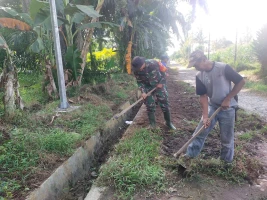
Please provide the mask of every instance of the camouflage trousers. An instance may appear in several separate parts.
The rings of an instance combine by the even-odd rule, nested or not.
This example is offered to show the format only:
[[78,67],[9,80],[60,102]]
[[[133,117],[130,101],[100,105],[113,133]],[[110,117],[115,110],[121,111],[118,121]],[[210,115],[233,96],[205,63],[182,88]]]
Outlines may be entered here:
[[[158,88],[151,94],[153,95],[147,96],[146,100],[145,98],[145,103],[147,110],[147,112],[155,112],[156,108],[156,104],[155,101],[156,99],[161,108],[163,112],[168,112],[169,110],[168,91],[167,93],[166,87],[163,86],[162,88]],[[146,88],[146,93],[147,93],[154,88]]]

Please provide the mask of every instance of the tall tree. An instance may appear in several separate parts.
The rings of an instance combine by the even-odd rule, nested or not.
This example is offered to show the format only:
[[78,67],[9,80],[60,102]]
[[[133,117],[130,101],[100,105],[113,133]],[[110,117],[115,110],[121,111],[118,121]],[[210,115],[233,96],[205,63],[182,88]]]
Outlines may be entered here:
[[0,5],[4,7],[10,7],[18,11],[18,12],[22,12],[22,4],[21,0],[0,0]]
[[[4,62],[4,67],[1,76],[0,85],[5,88],[5,92],[3,100],[4,101],[5,113],[6,116],[11,116],[14,114],[16,107],[22,109],[24,108],[24,103],[23,105],[22,99],[19,92],[19,83],[17,75],[17,71],[12,58],[12,53],[9,48],[4,38],[0,35],[0,48],[5,50],[6,52],[6,58]],[[0,25],[6,27],[16,29],[14,28],[19,29],[22,31],[30,31],[31,29],[29,25],[25,23],[15,19],[5,18],[0,18]],[[2,22],[5,21],[5,23]]]
[[[267,76],[267,24],[265,24],[257,34],[257,37],[253,44],[255,53],[258,59],[261,64],[261,68],[264,76]],[[266,82],[267,84],[267,81]]]
[[29,13],[30,6],[31,0],[22,0],[22,11],[25,13]]
[[[82,62],[81,69],[81,74],[78,79],[78,84],[81,85],[82,78],[84,69],[86,65],[87,56],[88,50],[89,52],[89,47],[91,43],[93,34],[94,32],[95,27],[93,27],[85,30],[86,33],[84,39],[85,37],[84,42],[81,53]],[[106,0],[98,0],[98,2],[95,10],[96,10],[97,13],[100,13],[101,10],[105,1]],[[91,19],[91,23],[95,23],[99,21],[99,20],[98,16],[97,18],[93,18]]]

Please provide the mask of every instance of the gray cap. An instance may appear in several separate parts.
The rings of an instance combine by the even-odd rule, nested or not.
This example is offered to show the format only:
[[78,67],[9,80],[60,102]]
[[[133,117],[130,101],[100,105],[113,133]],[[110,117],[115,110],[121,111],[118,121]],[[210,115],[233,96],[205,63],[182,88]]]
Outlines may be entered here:
[[189,59],[189,63],[187,67],[188,68],[193,67],[197,61],[201,58],[205,57],[204,52],[200,50],[195,50],[195,51],[191,53]]

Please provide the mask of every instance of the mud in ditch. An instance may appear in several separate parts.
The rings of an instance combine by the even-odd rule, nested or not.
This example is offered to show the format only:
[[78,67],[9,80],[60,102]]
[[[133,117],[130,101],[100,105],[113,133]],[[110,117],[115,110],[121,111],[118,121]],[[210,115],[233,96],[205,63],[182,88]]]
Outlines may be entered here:
[[[62,197],[61,200],[67,200],[84,199],[89,191],[95,179],[97,178],[99,169],[100,169],[101,165],[107,161],[109,154],[109,152],[113,150],[114,146],[119,140],[128,127],[130,125],[124,124],[121,128],[119,132],[116,137],[110,139],[106,145],[105,148],[101,149],[102,151],[97,153],[95,161],[93,164],[93,166],[89,172],[87,177],[84,177],[84,179],[79,181],[74,185],[70,186],[71,187],[70,192]],[[128,118],[127,121],[132,121],[141,107],[142,103],[138,103],[133,109],[131,114]]]

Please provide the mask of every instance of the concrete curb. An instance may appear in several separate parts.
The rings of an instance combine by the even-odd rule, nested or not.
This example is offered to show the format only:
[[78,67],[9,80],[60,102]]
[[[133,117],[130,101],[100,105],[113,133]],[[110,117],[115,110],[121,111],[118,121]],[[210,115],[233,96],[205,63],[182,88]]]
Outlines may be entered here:
[[97,200],[101,198],[101,193],[105,191],[107,188],[103,187],[103,188],[95,186],[96,185],[93,185],[90,190],[89,192],[84,200]]
[[126,119],[131,114],[133,109],[131,109],[117,119],[113,118],[108,121],[102,131],[97,133],[84,143],[82,147],[78,148],[74,154],[58,168],[55,171],[47,180],[43,182],[41,186],[29,194],[26,200],[55,200],[60,199],[61,196],[69,191],[70,185],[74,185],[77,181],[88,175],[91,167],[92,167],[95,159],[99,153],[105,151],[105,145],[109,144],[109,142],[116,138],[120,132],[120,128],[124,125]]
[[[103,200],[108,199],[107,196],[105,196],[104,192],[109,190],[109,188],[107,187],[97,187],[94,183],[89,192],[84,200]],[[123,136],[123,137],[127,136],[127,134],[131,133],[137,127],[141,127],[138,124],[138,119],[141,118],[142,118],[144,112],[146,112],[146,106],[143,104],[139,110],[137,114],[133,120],[133,123],[128,127]]]

